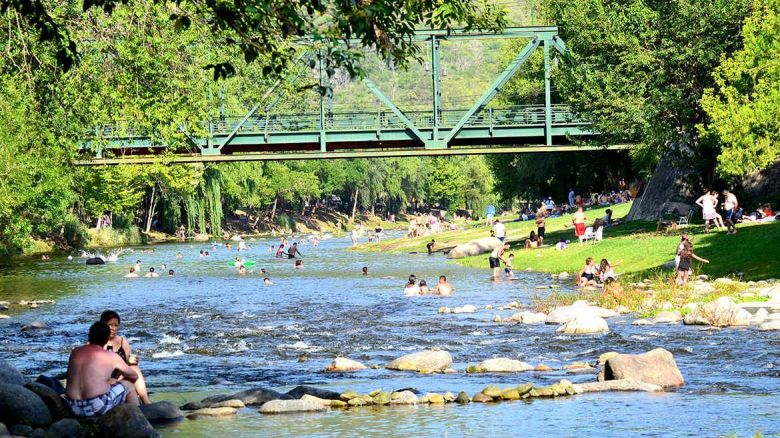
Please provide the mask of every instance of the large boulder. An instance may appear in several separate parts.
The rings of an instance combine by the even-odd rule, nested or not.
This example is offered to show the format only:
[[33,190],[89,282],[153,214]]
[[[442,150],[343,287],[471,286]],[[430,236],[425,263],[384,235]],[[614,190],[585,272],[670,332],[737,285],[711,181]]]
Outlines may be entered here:
[[25,381],[23,376],[13,365],[6,361],[0,359],[0,384],[24,385]]
[[470,241],[470,242],[458,245],[447,253],[447,258],[456,259],[477,255],[492,251],[498,246],[503,244],[498,238],[492,237],[486,237]]
[[165,423],[175,422],[183,419],[183,414],[179,408],[169,401],[162,401],[140,406],[142,413],[150,423],[158,424]]
[[743,309],[729,297],[722,297],[714,301],[696,306],[687,314],[683,320],[684,324],[689,325],[710,325],[718,327],[737,326],[749,326],[752,315],[747,311]]
[[88,258],[86,261],[86,265],[104,265],[105,261],[100,257],[91,257],[93,258]]
[[547,316],[545,322],[548,324],[564,324],[578,316],[595,316],[601,318],[607,318],[619,316],[619,313],[611,309],[606,309],[596,306],[590,306],[587,302],[580,300],[569,306],[559,306],[552,310]]
[[56,391],[49,387],[40,383],[35,382],[24,385],[25,387],[36,394],[45,403],[49,410],[54,421],[66,418],[71,418],[73,415],[69,407],[61,396]]
[[449,352],[440,350],[427,350],[406,355],[396,359],[386,366],[389,369],[408,371],[420,371],[425,370],[442,372],[450,367],[452,363],[452,358]]
[[476,365],[467,367],[467,372],[472,373],[508,372],[520,372],[529,371],[534,368],[530,365],[520,361],[507,358],[494,358],[483,361]]
[[320,403],[312,400],[273,400],[266,403],[260,408],[259,412],[263,414],[276,414],[302,412],[316,412],[328,409]]
[[767,331],[780,330],[780,319],[773,319],[763,323],[759,326],[759,330],[762,331]]
[[299,399],[306,395],[314,396],[320,399],[331,400],[340,400],[342,395],[338,392],[321,389],[315,387],[302,385],[303,386],[298,386],[285,394],[295,399]]
[[402,391],[392,393],[391,398],[390,404],[403,405],[413,405],[417,404],[419,400],[417,396],[413,392],[406,390]]
[[362,370],[368,368],[363,364],[357,361],[342,357],[336,357],[332,362],[324,371],[331,372],[346,372]]
[[71,418],[65,418],[67,419],[62,419],[52,424],[49,428],[46,435],[47,438],[80,438],[84,435],[84,431],[81,426],[78,420]]
[[598,316],[590,314],[583,314],[575,317],[557,329],[556,332],[566,334],[582,334],[605,333],[609,331],[609,330],[606,320]]
[[159,436],[142,412],[139,406],[130,404],[122,404],[115,407],[105,414],[97,419],[96,424],[98,431],[98,435],[104,437],[129,438],[140,438],[155,437]]
[[29,323],[22,326],[21,331],[26,332],[32,332],[40,330],[45,330],[49,329],[49,326],[45,323],[41,321],[33,321]]
[[35,393],[20,385],[0,384],[0,422],[9,425],[9,426],[19,424],[34,426],[46,426],[52,423],[52,416],[47,406]]
[[621,354],[610,358],[605,362],[603,373],[599,375],[599,380],[606,381],[614,380],[631,379],[660,386],[664,388],[684,386],[684,379],[674,360],[673,355],[668,351],[662,348],[658,348],[646,353],[637,355]]

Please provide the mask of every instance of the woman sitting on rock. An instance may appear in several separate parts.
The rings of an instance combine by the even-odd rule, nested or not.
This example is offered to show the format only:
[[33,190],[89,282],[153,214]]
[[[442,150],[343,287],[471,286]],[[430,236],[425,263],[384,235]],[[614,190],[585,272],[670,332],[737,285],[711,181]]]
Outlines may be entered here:
[[[118,331],[120,324],[120,317],[114,310],[106,310],[101,315],[100,321],[106,323],[110,329],[110,337],[106,347],[107,350],[116,352],[137,374],[138,378],[134,384],[137,394],[142,404],[150,404],[151,402],[149,398],[147,389],[144,378],[138,365],[138,361],[136,356],[131,354],[131,349],[129,343],[125,338],[118,335]],[[115,378],[121,377],[116,373],[112,376]]]
[[592,257],[588,257],[585,262],[587,262],[585,266],[579,273],[576,280],[578,282],[578,286],[582,288],[588,286],[595,287],[597,286],[596,279],[596,275],[598,271],[594,265]]

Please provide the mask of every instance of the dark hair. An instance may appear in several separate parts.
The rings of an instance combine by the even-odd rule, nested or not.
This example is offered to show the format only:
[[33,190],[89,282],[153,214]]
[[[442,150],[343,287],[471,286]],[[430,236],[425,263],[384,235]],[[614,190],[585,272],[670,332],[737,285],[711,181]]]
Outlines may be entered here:
[[110,328],[105,322],[99,321],[92,324],[89,329],[88,340],[89,344],[104,346],[108,341],[110,337]]
[[171,269],[168,271],[168,275],[171,276],[175,275],[174,274],[174,270],[172,269]]
[[117,321],[121,323],[121,319],[117,312],[116,312],[112,310],[107,310],[102,313],[100,317],[100,321],[104,323],[108,323],[111,319],[117,319]]
[[443,280],[445,281],[447,280],[446,277],[447,276],[441,275],[439,278],[439,280]]
[[514,255],[515,254],[511,253],[509,255],[510,259],[512,257],[514,257]]
[[427,284],[426,280],[422,279],[419,282],[419,286],[427,286]]
[[416,282],[416,275],[412,274],[409,277],[410,282],[411,280],[415,280]]
[[150,272],[152,272],[153,274],[154,270],[154,267],[150,267],[149,273]]
[[586,264],[587,265],[593,261],[592,257],[588,257],[585,262]]

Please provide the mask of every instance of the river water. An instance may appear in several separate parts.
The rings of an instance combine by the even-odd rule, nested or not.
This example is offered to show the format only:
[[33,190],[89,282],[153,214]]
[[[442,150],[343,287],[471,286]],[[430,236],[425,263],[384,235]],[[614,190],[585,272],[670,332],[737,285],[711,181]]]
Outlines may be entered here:
[[[187,420],[161,430],[168,436],[344,436],[389,435],[476,436],[499,432],[528,436],[609,436],[648,435],[700,436],[780,434],[780,335],[751,329],[704,330],[680,325],[633,327],[631,315],[610,319],[610,334],[593,336],[557,336],[555,326],[495,324],[493,315],[509,316],[513,311],[485,310],[485,305],[500,305],[516,300],[528,304],[538,285],[551,284],[548,275],[520,272],[516,280],[491,281],[489,270],[459,267],[439,255],[362,253],[348,250],[348,238],[324,240],[318,248],[302,245],[305,267],[296,271],[289,260],[275,259],[267,250],[274,241],[256,240],[253,249],[240,255],[258,261],[254,274],[239,276],[231,266],[237,251],[189,243],[156,246],[153,254],[131,253],[103,266],[86,266],[82,258],[53,257],[51,261],[16,259],[0,265],[0,301],[55,299],[57,303],[33,309],[11,306],[12,319],[0,320],[0,357],[14,363],[28,377],[65,371],[69,349],[85,341],[87,328],[106,309],[116,309],[123,318],[120,332],[132,342],[154,399],[181,402],[199,399],[203,394],[228,393],[259,385],[285,391],[299,384],[362,392],[412,387],[422,392],[466,391],[471,395],[489,384],[514,385],[527,381],[545,385],[566,377],[575,382],[595,380],[595,374],[569,375],[562,372],[509,375],[420,375],[377,368],[344,375],[321,372],[335,356],[346,356],[370,364],[382,364],[411,351],[437,347],[451,352],[456,370],[491,357],[508,357],[559,368],[573,361],[593,361],[606,350],[638,354],[661,346],[672,352],[687,382],[682,389],[661,394],[631,393],[586,394],[567,398],[458,406],[372,407],[322,413],[268,417],[246,408],[233,418]],[[410,272],[434,284],[439,275],[445,274],[457,288],[453,297],[403,297],[402,289]],[[176,277],[126,279],[122,277],[137,259],[159,271],[163,262],[176,271]],[[438,315],[437,307],[473,304],[480,310],[475,314]],[[22,333],[19,327],[33,320],[45,321],[51,329],[36,333]],[[267,267],[275,286],[263,285],[259,267]],[[209,258],[198,257],[200,248],[212,252]],[[369,266],[369,276],[361,276],[361,266]],[[522,266],[522,253],[514,264]]]

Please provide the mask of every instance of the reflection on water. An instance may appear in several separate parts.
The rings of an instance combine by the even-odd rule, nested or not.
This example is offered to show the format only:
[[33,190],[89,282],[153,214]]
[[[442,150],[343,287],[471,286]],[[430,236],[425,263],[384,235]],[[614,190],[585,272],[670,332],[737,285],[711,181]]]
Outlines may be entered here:
[[[357,253],[345,250],[349,239],[324,240],[319,248],[302,246],[306,267],[295,271],[290,260],[276,259],[267,252],[270,241],[254,241],[255,249],[239,255],[258,261],[253,273],[242,278],[231,266],[237,251],[203,245],[180,244],[157,246],[154,254],[122,254],[116,263],[85,267],[83,259],[53,258],[49,263],[25,258],[0,267],[0,300],[58,299],[57,304],[26,311],[14,305],[11,320],[0,320],[0,355],[20,367],[29,376],[64,371],[69,350],[85,340],[87,327],[108,307],[117,310],[123,318],[121,332],[130,339],[155,397],[179,401],[199,398],[189,391],[230,392],[249,386],[287,388],[304,383],[344,390],[365,391],[413,387],[423,392],[466,391],[472,394],[488,384],[515,384],[528,380],[544,384],[566,377],[576,382],[595,379],[594,375],[567,376],[563,373],[509,375],[418,375],[379,369],[352,374],[326,374],[321,372],[334,356],[342,355],[371,364],[383,364],[406,352],[437,346],[452,352],[456,370],[486,358],[504,356],[558,368],[571,361],[593,361],[604,351],[643,352],[659,346],[672,350],[688,384],[673,394],[591,394],[565,399],[469,406],[368,408],[319,414],[264,417],[247,408],[237,418],[187,421],[165,429],[165,433],[208,436],[217,432],[232,435],[362,435],[383,433],[404,436],[426,433],[436,435],[471,436],[491,431],[517,432],[523,435],[660,435],[780,432],[780,340],[776,333],[744,329],[709,331],[680,326],[632,327],[630,316],[610,319],[610,334],[595,336],[560,336],[554,326],[494,324],[490,321],[496,313],[507,317],[512,311],[484,310],[485,304],[498,305],[516,300],[527,303],[539,284],[551,284],[548,276],[521,272],[517,280],[490,281],[490,270],[462,268],[447,262],[441,255]],[[456,286],[455,296],[405,298],[402,292],[406,277],[412,273],[433,283],[443,273]],[[138,258],[144,270],[164,264],[177,272],[175,278],[127,279],[122,277]],[[474,314],[438,315],[437,307],[473,304],[480,310]],[[19,326],[36,319],[46,322],[52,329],[39,334],[22,333]],[[264,286],[258,269],[266,267],[276,285]],[[531,252],[516,251],[515,265],[520,267]],[[211,258],[199,258],[199,249],[209,249]],[[361,276],[361,266],[369,266],[370,276]]]

